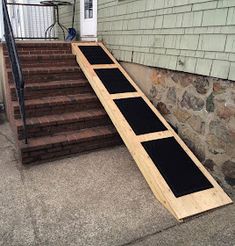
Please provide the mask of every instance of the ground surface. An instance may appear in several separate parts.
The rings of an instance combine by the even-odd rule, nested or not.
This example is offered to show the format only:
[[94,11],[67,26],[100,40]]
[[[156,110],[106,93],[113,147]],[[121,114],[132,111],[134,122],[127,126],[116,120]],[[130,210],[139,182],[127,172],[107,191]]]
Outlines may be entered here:
[[24,167],[19,163],[8,123],[1,120],[0,127],[0,245],[66,245],[87,246],[92,245],[96,246],[115,245],[161,245],[234,245],[235,237],[235,205],[230,205],[193,218],[183,223],[178,223],[170,213],[156,200],[127,150],[124,146],[108,149],[35,166]]

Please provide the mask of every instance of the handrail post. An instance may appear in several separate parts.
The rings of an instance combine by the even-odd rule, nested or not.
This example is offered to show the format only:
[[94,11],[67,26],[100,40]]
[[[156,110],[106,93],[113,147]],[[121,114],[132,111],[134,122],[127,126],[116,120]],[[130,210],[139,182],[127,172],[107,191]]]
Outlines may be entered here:
[[25,112],[25,108],[24,87],[24,81],[20,62],[16,46],[15,39],[13,33],[11,24],[7,7],[7,3],[6,0],[2,0],[2,5],[3,19],[4,27],[5,39],[12,70],[13,79],[15,84],[19,106],[21,117],[23,124],[23,132],[26,145],[28,143],[27,132],[26,116]]

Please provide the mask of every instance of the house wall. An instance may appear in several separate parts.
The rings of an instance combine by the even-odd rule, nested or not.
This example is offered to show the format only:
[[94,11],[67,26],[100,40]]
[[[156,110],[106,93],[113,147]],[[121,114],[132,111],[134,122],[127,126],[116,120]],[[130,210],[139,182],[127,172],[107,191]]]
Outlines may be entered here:
[[224,181],[224,186],[228,185],[235,185],[235,115],[235,83],[221,79],[165,69],[151,67],[132,63],[122,62],[121,64],[143,91],[168,122],[174,127],[180,136],[192,150],[202,163],[222,182]]
[[[68,28],[72,26],[72,22],[73,6],[71,5],[72,6],[68,6],[60,7],[59,12],[60,10],[60,20],[63,25]],[[77,33],[79,33],[80,27],[80,0],[77,0],[76,3],[74,27],[77,31]],[[62,33],[59,29],[59,37],[62,38]],[[70,2],[73,3],[73,2],[74,1]]]
[[98,34],[100,39],[104,41],[113,52],[116,58],[123,61],[132,62],[149,66],[164,68],[215,77],[225,79],[235,80],[235,0],[147,0],[99,0],[98,5]]
[[204,164],[220,181],[230,185],[235,185],[235,88],[235,39],[235,0],[135,0],[100,0],[98,4],[98,38],[103,41],[113,53],[116,58],[121,61],[124,67],[166,119],[178,132],[182,138]]

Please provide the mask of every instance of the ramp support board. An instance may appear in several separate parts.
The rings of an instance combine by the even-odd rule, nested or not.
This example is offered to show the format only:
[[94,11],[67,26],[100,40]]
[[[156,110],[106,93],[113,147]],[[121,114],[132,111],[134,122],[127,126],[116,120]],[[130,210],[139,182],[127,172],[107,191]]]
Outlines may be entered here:
[[140,89],[102,43],[92,42],[76,42],[72,44],[73,55],[75,53],[77,61],[92,87],[119,133],[146,180],[157,199],[180,221],[187,217],[197,214],[222,206],[232,203],[232,201],[205,168],[152,104]]

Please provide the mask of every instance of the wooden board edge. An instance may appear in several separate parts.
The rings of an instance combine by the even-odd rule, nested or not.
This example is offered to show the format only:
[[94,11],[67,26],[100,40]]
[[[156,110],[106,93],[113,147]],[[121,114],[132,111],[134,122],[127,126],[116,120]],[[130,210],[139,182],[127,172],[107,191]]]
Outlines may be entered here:
[[99,65],[92,65],[92,68],[95,69],[109,69],[118,68],[118,65],[116,64],[103,64]]
[[113,100],[118,99],[132,98],[139,97],[139,96],[138,92],[124,92],[126,93],[122,93],[110,94],[110,95]]
[[153,133],[144,134],[140,135],[137,136],[138,140],[142,143],[143,142],[154,140],[157,140],[167,138],[174,137],[171,131],[167,130],[164,130],[166,131],[162,131]]

